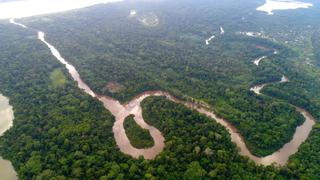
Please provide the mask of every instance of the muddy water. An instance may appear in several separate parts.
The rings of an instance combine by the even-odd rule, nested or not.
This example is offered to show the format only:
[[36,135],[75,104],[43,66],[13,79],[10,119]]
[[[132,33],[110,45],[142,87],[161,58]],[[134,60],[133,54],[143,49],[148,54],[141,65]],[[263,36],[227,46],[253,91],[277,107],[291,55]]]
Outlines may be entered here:
[[297,127],[293,137],[292,137],[291,141],[285,144],[282,148],[270,155],[262,158],[250,157],[252,159],[256,162],[260,164],[267,165],[274,163],[274,162],[280,165],[285,165],[287,162],[290,156],[294,154],[298,151],[299,147],[308,137],[316,121],[308,112],[303,109],[296,107],[297,111],[298,111],[302,114],[305,119],[305,121],[301,126]]
[[258,66],[259,66],[260,62],[261,61],[266,58],[268,57],[266,56],[262,56],[264,57],[260,57],[254,60],[253,63]]
[[[144,156],[145,159],[152,159],[162,151],[165,145],[163,140],[165,140],[160,131],[153,127],[148,125],[143,119],[142,112],[140,104],[146,97],[151,96],[159,96],[163,94],[155,92],[146,93],[136,97],[126,105],[122,105],[119,101],[109,97],[96,95],[90,88],[81,78],[75,67],[69,63],[62,57],[57,49],[45,40],[45,34],[42,32],[38,32],[38,39],[42,41],[50,50],[53,56],[60,62],[65,65],[73,79],[78,83],[78,87],[88,94],[93,97],[97,97],[103,104],[115,117],[116,121],[113,127],[114,136],[117,144],[122,152],[126,154],[130,155],[134,157]],[[131,114],[134,115],[134,118],[137,124],[143,128],[149,130],[150,134],[155,142],[153,147],[146,149],[138,149],[133,147],[130,142],[125,132],[123,125],[125,118]]]
[[[285,165],[287,162],[289,157],[297,152],[300,145],[306,140],[310,133],[314,124],[315,124],[315,119],[306,111],[302,109],[297,107],[297,111],[298,111],[305,117],[305,122],[300,126],[296,128],[296,131],[291,141],[284,145],[282,148],[270,155],[265,157],[258,157],[252,154],[246,145],[242,136],[238,133],[237,129],[226,120],[217,116],[212,110],[207,109],[207,106],[189,102],[179,100],[172,96],[168,93],[160,91],[149,91],[141,94],[132,100],[129,104],[125,105],[128,109],[124,116],[122,114],[121,123],[117,125],[117,132],[114,128],[114,133],[118,132],[120,136],[119,139],[126,137],[123,126],[123,117],[125,118],[129,112],[136,112],[131,109],[139,108],[138,114],[141,115],[141,109],[140,104],[146,97],[153,96],[165,96],[170,100],[174,102],[182,104],[189,108],[197,111],[202,114],[204,114],[213,119],[218,123],[225,127],[231,135],[231,140],[238,146],[241,155],[246,156],[258,164],[265,165],[270,165],[273,163],[280,165]],[[159,148],[154,147],[146,151],[134,150],[130,148],[132,152],[127,154],[134,153],[139,154],[140,152],[144,152],[150,157],[154,157],[161,152]],[[108,103],[108,107],[112,107],[114,103],[119,105],[120,103],[116,101],[111,99]],[[135,120],[143,127],[148,129],[143,123],[139,123],[139,121],[144,122],[143,117],[139,115],[139,120]],[[283,76],[281,83],[288,82],[287,78]],[[154,139],[163,141],[162,136],[160,137],[162,138],[156,137]],[[128,141],[129,144],[129,140],[122,140],[123,142]],[[121,106],[117,106],[119,107],[113,109],[117,109]],[[135,115],[137,113],[130,113]],[[155,129],[151,129],[150,133],[151,131]]]
[[[82,81],[79,74],[76,69],[61,56],[57,49],[45,40],[45,34],[42,32],[38,32],[38,37],[51,51],[52,55],[56,57],[62,64],[64,64],[73,78],[78,84],[79,88],[83,89],[88,94],[99,99],[110,112],[115,116],[116,120],[113,127],[114,136],[117,144],[123,153],[136,157],[143,156],[147,159],[152,159],[162,151],[165,145],[164,143],[165,139],[159,130],[147,124],[143,119],[142,115],[141,102],[146,98],[150,96],[165,96],[172,101],[183,104],[187,107],[195,110],[212,118],[227,129],[231,135],[232,142],[234,142],[239,148],[241,155],[247,156],[252,160],[258,164],[267,165],[274,163],[281,165],[285,165],[290,155],[294,154],[298,149],[301,144],[308,136],[315,122],[314,118],[309,113],[302,109],[297,108],[298,111],[304,116],[306,120],[304,124],[298,127],[291,141],[286,144],[278,151],[266,157],[262,157],[262,158],[252,155],[243,140],[242,136],[237,131],[227,120],[220,118],[213,112],[207,109],[205,105],[201,105],[189,102],[180,101],[169,94],[161,91],[150,91],[142,93],[127,104],[122,105],[119,101],[109,97],[96,95],[85,82]],[[137,149],[132,146],[125,132],[123,125],[124,119],[132,113],[135,117],[135,122],[143,128],[148,129],[155,143],[153,147],[146,149]],[[269,84],[264,84],[251,88],[256,94],[260,94],[261,89]],[[279,83],[283,83],[289,81],[284,75]]]
[[[315,118],[305,110],[301,108],[295,106],[297,111],[301,113],[305,119],[305,121],[301,126],[297,127],[293,137],[292,137],[291,141],[284,145],[282,148],[270,155],[262,158],[258,158],[247,153],[243,155],[246,155],[256,162],[260,164],[267,165],[274,163],[274,162],[280,165],[285,165],[287,162],[289,157],[294,154],[298,151],[299,147],[308,137],[312,129],[316,122]],[[250,89],[252,91],[258,95],[261,95],[261,90],[266,86],[272,84],[289,82],[289,80],[286,76],[282,76],[281,80],[279,82],[271,83],[267,83],[256,86]]]
[[215,35],[213,35],[207,39],[206,39],[205,43],[206,41],[206,45],[209,45],[211,40],[215,38]]
[[[264,56],[256,58],[253,62],[256,66],[259,66],[261,61],[267,58],[267,56]],[[278,54],[278,50],[274,49],[273,54],[273,55],[277,55]]]
[[225,32],[225,31],[221,25],[220,27],[220,33],[222,36]]
[[[160,96],[165,95],[161,92],[151,92],[151,91],[140,95],[135,98],[127,104],[123,105],[118,101],[109,97],[99,96],[98,98],[104,105],[106,109],[107,109],[115,116],[116,120],[113,127],[113,131],[116,142],[121,151],[126,154],[130,155],[136,158],[142,156],[146,159],[152,159],[162,151],[165,146],[164,142],[165,140],[163,136],[160,131],[152,126],[148,125],[144,120],[142,116],[141,102],[146,98],[150,96]],[[150,148],[144,149],[138,149],[132,146],[125,132],[124,126],[123,126],[125,118],[132,114],[137,124],[141,127],[148,130],[154,141],[154,146]]]
[[261,94],[261,90],[266,86],[272,84],[284,83],[289,82],[289,80],[286,76],[282,76],[281,80],[278,82],[271,83],[267,83],[255,86],[250,89],[251,92],[252,90],[255,94],[259,95]]
[[94,92],[91,90],[89,86],[82,81],[79,74],[75,68],[75,67],[70,64],[61,56],[59,51],[53,46],[47,42],[45,40],[45,35],[42,31],[38,32],[38,39],[40,40],[47,45],[51,52],[53,56],[57,58],[61,63],[65,65],[73,79],[78,83],[78,87],[83,90],[88,94],[93,97],[95,97],[96,96]]
[[[299,147],[308,137],[312,129],[316,122],[315,118],[310,115],[307,111],[301,108],[295,106],[296,110],[301,113],[305,119],[305,121],[301,126],[297,127],[293,137],[292,137],[291,141],[285,144],[282,148],[270,155],[265,157],[259,158],[252,155],[251,154],[251,153],[244,149],[243,152],[242,150],[244,156],[245,155],[249,157],[256,162],[256,163],[265,165],[269,165],[273,163],[277,163],[279,165],[285,165],[287,162],[290,156],[294,154],[298,151]],[[268,85],[274,84],[285,83],[289,82],[289,80],[284,74],[279,82],[272,82],[259,85],[253,87],[249,90],[252,91],[258,95],[262,95],[261,90]],[[265,56],[262,57],[252,62],[256,65],[259,66],[260,59],[263,59],[267,57]],[[275,49],[273,55],[277,55],[279,52]]]
[[[5,132],[6,131],[12,127],[13,123],[13,119],[14,119],[12,106],[9,105],[9,100],[5,97],[0,94],[0,136],[2,136]],[[3,180],[18,180],[17,175],[10,161],[4,160],[1,156],[0,158],[0,179]]]

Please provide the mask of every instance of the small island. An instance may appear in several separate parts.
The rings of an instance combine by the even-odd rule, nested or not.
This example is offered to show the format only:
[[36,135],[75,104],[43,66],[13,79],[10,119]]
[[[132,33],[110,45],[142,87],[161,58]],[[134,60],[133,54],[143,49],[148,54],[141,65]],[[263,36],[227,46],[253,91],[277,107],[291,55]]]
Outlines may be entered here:
[[127,117],[124,122],[124,126],[127,136],[129,139],[133,147],[134,146],[136,148],[149,148],[153,146],[154,144],[154,142],[148,130],[142,128],[135,122],[134,117],[135,116],[131,115]]

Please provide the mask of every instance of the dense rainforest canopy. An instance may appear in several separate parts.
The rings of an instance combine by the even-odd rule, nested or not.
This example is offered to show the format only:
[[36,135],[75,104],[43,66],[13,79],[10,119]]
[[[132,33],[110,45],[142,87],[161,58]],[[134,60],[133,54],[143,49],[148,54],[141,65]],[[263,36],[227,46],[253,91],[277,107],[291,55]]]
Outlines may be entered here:
[[124,126],[125,130],[127,135],[129,139],[131,144],[136,148],[149,148],[153,146],[154,145],[154,141],[151,136],[148,130],[142,128],[135,122],[134,117],[135,116],[131,115],[126,118],[125,117]]
[[[235,145],[230,140],[230,136],[226,130],[211,119],[161,97],[149,98],[143,102],[143,116],[148,123],[156,127],[164,134],[166,141],[165,150],[153,160],[135,159],[120,153],[113,138],[112,127],[115,118],[104,109],[101,103],[80,91],[65,70],[51,55],[45,46],[38,41],[34,29],[46,31],[49,40],[57,47],[63,56],[77,68],[83,79],[95,92],[114,97],[125,103],[138,94],[147,90],[165,90],[182,99],[191,99],[209,104],[218,115],[229,120],[239,131],[244,138],[248,147],[255,155],[264,156],[276,151],[291,139],[296,127],[303,122],[303,118],[292,105],[296,105],[304,108],[320,120],[320,80],[319,23],[315,20],[319,11],[310,9],[306,18],[303,10],[296,10],[295,13],[281,12],[281,16],[267,16],[254,10],[259,3],[254,1],[215,1],[205,0],[197,2],[190,0],[180,1],[140,2],[131,2],[103,5],[67,13],[23,19],[19,20],[33,29],[25,30],[1,21],[0,26],[0,92],[9,97],[15,111],[14,127],[0,138],[0,153],[7,159],[11,159],[21,179],[30,179],[54,177],[58,179],[70,178],[101,179],[143,179],[163,179],[240,178],[277,179],[320,178],[319,170],[320,166],[319,125],[315,126],[309,138],[301,147],[298,153],[291,157],[287,167],[279,168],[274,166],[262,167],[239,155]],[[125,123],[130,140],[135,141],[138,147],[147,144],[139,142],[139,137],[152,144],[149,135],[128,118]],[[268,96],[258,96],[249,90],[254,85],[279,80],[284,73],[291,81],[287,83],[267,86],[262,92]],[[258,67],[251,61],[264,55],[268,56]],[[263,36],[255,37],[247,36],[242,32],[263,32]],[[204,41],[212,35],[216,36],[208,46]],[[135,16],[128,15],[133,8],[138,12]],[[121,88],[110,89],[110,83]],[[220,33],[220,26],[224,28],[225,33]],[[288,22],[296,23],[292,27]]]

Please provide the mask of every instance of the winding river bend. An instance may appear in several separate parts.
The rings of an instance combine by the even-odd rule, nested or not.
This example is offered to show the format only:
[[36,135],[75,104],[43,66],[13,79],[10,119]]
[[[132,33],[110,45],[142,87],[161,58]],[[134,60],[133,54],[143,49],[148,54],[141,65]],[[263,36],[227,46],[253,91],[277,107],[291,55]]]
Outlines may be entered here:
[[[291,141],[286,144],[278,151],[266,157],[258,157],[253,155],[249,150],[244,142],[242,136],[238,133],[237,129],[226,120],[217,116],[214,112],[208,109],[206,105],[202,105],[195,103],[183,101],[177,99],[166,92],[160,91],[147,91],[137,96],[127,104],[122,104],[117,100],[106,96],[96,95],[90,88],[81,78],[75,67],[65,60],[54,46],[45,40],[45,33],[38,31],[38,39],[44,43],[50,50],[53,56],[60,62],[65,65],[73,79],[78,83],[78,87],[91,96],[97,99],[103,103],[104,107],[108,110],[115,116],[116,120],[113,127],[113,131],[116,142],[122,152],[133,157],[143,156],[147,159],[152,159],[162,151],[165,145],[164,143],[165,139],[159,130],[147,124],[144,120],[142,116],[141,102],[146,98],[150,96],[165,96],[170,100],[182,104],[191,109],[193,109],[213,119],[227,129],[231,135],[232,142],[233,142],[239,147],[240,154],[248,157],[258,164],[267,165],[274,163],[280,165],[284,165],[287,163],[289,156],[298,151],[298,147],[305,141],[311,131],[313,126],[315,123],[315,119],[305,110],[297,107],[297,110],[304,116],[305,121],[301,126],[297,127],[296,131]],[[124,119],[132,113],[135,117],[135,122],[143,128],[148,129],[155,143],[153,147],[145,149],[137,149],[132,146],[125,132],[123,125]],[[261,84],[250,89],[259,95],[261,90],[268,84]],[[280,83],[288,82],[288,79],[284,75]]]
[[[13,114],[13,110],[12,106],[10,106],[8,98],[0,94],[0,136],[2,136],[6,131],[12,127],[13,123],[14,116]],[[10,161],[6,160],[4,160],[1,156],[0,159],[0,179],[3,180],[18,180],[17,175]]]
[[[265,157],[260,158],[254,157],[250,157],[250,155],[246,155],[248,156],[256,162],[260,164],[271,164],[275,162],[280,165],[285,165],[287,162],[289,157],[294,154],[298,151],[299,147],[308,137],[312,129],[316,122],[315,118],[309,113],[305,110],[301,108],[294,106],[298,112],[302,113],[301,114],[305,119],[304,123],[296,128],[296,130],[290,142],[286,143],[282,148],[270,155]],[[269,83],[267,83],[252,87],[250,90],[254,92],[255,94],[260,95],[262,94],[261,91],[265,86],[272,84],[281,83],[285,83],[289,82],[289,80],[284,74],[279,82]]]
[[[161,96],[162,94],[157,92],[153,93],[145,93],[138,96],[126,105],[122,105],[119,101],[112,98],[111,97],[96,95],[91,89],[81,78],[75,67],[68,62],[62,57],[57,49],[52,45],[45,40],[45,33],[38,31],[38,39],[44,43],[50,50],[53,56],[61,63],[65,65],[73,79],[77,82],[79,88],[91,96],[96,98],[102,102],[105,108],[111,112],[115,117],[116,121],[113,126],[113,131],[116,142],[121,151],[126,154],[130,155],[136,158],[143,155],[145,159],[152,159],[162,151],[165,145],[164,142],[165,139],[159,130],[149,125],[143,120],[141,107],[140,104],[146,97],[151,96]],[[130,114],[134,115],[134,118],[138,125],[145,129],[148,129],[155,143],[153,147],[146,149],[138,149],[132,146],[125,132],[123,124],[126,117],[130,115]]]

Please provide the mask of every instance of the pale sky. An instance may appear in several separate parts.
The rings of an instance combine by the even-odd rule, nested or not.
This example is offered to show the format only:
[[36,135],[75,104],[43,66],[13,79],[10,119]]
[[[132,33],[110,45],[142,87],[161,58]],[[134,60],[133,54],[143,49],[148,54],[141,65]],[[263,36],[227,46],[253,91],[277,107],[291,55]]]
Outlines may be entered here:
[[121,1],[123,0],[23,0],[21,1],[17,1],[0,3],[0,19],[20,18],[24,17],[28,17],[38,15],[53,13],[61,12],[69,10],[82,8],[87,7],[98,4],[117,2]]

